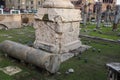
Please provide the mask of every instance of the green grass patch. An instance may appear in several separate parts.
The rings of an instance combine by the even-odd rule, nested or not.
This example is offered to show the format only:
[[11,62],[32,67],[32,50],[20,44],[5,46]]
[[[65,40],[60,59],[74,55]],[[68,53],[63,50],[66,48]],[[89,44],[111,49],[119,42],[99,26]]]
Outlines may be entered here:
[[10,40],[18,42],[25,44],[29,42],[30,41],[34,41],[35,35],[34,37],[35,33],[34,35],[34,31],[33,27],[27,26],[29,27],[25,27],[20,29],[16,29],[4,30],[0,30],[0,42],[4,41],[5,40]]
[[[117,35],[120,34],[120,28],[117,28],[119,29],[115,32],[112,31],[112,27],[105,27],[101,25],[101,28],[99,30],[95,31],[94,30],[96,26],[97,25],[88,24],[86,28],[82,27],[80,33],[81,34],[85,35],[96,36],[97,37],[111,39],[116,40],[120,39],[120,36]],[[81,26],[82,26],[82,25],[81,24]]]
[[[120,45],[107,43],[96,41],[91,41],[87,39],[82,39],[82,43],[85,44],[92,46],[92,48],[82,53],[81,57],[74,57],[63,63],[62,62],[59,72],[62,74],[53,74],[55,75],[50,74],[46,71],[43,69],[42,69],[35,67],[31,67],[30,65],[26,64],[24,64],[20,63],[20,61],[13,59],[9,57],[7,58],[2,55],[5,53],[1,52],[0,53],[0,68],[8,66],[17,66],[21,68],[22,70],[23,71],[13,76],[10,76],[6,74],[1,71],[0,72],[0,80],[106,80],[107,78],[107,69],[105,65],[106,63],[113,62],[120,62]],[[26,44],[31,41],[32,42],[34,42],[35,38],[34,29],[31,27],[23,27],[25,28],[17,29],[13,29],[5,31],[6,30],[1,30],[0,33],[0,42],[4,41],[5,40],[11,40],[24,44]],[[72,68],[76,71],[73,73],[69,74],[65,74],[65,73],[69,68]],[[93,48],[97,49],[93,52]],[[102,51],[98,52],[98,50],[99,49]],[[87,63],[84,61],[87,60]],[[10,36],[12,37],[9,37]]]

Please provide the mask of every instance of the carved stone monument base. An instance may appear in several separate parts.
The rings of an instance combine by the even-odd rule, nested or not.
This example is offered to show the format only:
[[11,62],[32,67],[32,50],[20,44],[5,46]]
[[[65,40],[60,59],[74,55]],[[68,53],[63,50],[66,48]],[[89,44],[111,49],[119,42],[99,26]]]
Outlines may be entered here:
[[74,56],[75,55],[79,54],[79,52],[82,52],[90,47],[86,46],[82,45],[82,44],[79,38],[80,27],[80,23],[81,19],[80,10],[74,8],[73,4],[71,4],[69,0],[46,0],[44,4],[43,3],[43,8],[39,8],[38,11],[38,12],[35,16],[35,21],[34,25],[35,31],[35,36],[34,47],[41,50],[46,51],[51,54],[55,54],[60,55],[60,58],[61,62],[65,61],[70,58]]
[[[42,49],[46,51],[50,52],[54,54],[57,54],[66,53],[70,51],[78,48],[82,45],[81,42],[78,37],[79,36],[80,26],[80,22],[81,18],[80,14],[80,10],[74,9],[73,3],[72,5],[69,0],[46,0],[44,4],[43,5],[44,8],[39,8],[38,12],[35,16],[35,22],[34,26],[35,30],[35,34],[36,38],[35,37],[34,47],[38,49]],[[58,3],[59,1],[59,5]],[[62,4],[63,3],[65,4]]]

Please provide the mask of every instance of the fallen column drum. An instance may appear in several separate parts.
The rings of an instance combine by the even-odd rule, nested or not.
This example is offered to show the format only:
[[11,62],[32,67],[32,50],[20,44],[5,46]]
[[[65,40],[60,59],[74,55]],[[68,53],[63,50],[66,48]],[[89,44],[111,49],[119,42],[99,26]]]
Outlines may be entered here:
[[24,60],[26,62],[33,64],[37,66],[45,69],[51,73],[54,73],[58,71],[60,64],[60,59],[59,55],[55,54],[52,54],[48,52],[46,52],[42,50],[35,49],[31,47],[26,46],[12,41],[7,40],[3,42],[0,44],[0,50],[8,54],[8,55],[13,57],[17,59]]

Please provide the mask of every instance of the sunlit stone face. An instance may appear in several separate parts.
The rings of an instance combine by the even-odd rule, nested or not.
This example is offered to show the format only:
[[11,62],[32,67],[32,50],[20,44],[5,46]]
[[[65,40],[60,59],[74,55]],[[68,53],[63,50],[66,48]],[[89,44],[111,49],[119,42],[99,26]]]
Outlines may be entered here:
[[46,0],[43,5],[44,8],[74,8],[73,4],[68,0]]
[[74,8],[73,4],[68,0],[46,0],[43,6],[45,8],[40,8],[35,16],[35,26],[34,24],[36,38],[34,43],[34,47],[37,48],[41,49],[54,53],[58,54],[65,53],[78,48],[81,46],[81,42],[78,37],[80,29],[79,30],[81,17],[80,15],[80,11]]

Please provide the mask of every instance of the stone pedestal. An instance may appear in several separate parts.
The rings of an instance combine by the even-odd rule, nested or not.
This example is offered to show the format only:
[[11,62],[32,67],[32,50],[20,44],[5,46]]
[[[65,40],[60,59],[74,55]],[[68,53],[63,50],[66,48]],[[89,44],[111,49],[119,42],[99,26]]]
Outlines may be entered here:
[[74,7],[69,0],[46,0],[44,4],[43,3],[43,8],[40,8],[35,16],[35,22],[34,26],[35,30],[35,34],[36,38],[35,37],[34,47],[39,49],[43,49],[43,50],[57,54],[62,53],[68,52],[75,49],[79,48],[81,46],[81,42],[78,37],[79,36],[80,26],[80,19],[81,21],[80,11],[76,9],[74,9]]
[[106,64],[106,65],[108,68],[108,76],[107,80],[120,80],[120,63],[114,62],[110,63]]

